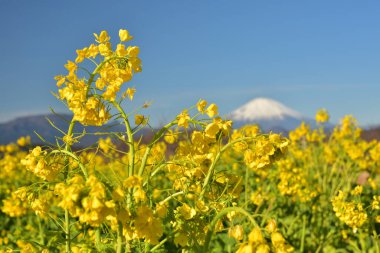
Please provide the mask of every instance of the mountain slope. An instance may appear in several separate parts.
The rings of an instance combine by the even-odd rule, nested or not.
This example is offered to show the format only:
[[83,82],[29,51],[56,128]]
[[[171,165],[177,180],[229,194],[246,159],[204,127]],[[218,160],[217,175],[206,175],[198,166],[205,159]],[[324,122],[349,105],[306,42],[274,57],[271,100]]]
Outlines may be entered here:
[[234,127],[240,127],[244,125],[251,124],[258,124],[263,131],[266,132],[270,131],[277,132],[287,132],[295,128],[300,125],[302,121],[309,123],[313,128],[316,124],[311,120],[303,116],[298,112],[286,106],[279,102],[272,99],[266,98],[257,98],[252,100],[235,110],[230,114],[230,118],[234,121]]

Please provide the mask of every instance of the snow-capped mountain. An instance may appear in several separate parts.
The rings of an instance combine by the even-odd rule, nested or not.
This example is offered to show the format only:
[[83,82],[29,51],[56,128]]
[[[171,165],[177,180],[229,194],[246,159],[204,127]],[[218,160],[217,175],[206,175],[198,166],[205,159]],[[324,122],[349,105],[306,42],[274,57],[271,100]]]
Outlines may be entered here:
[[250,101],[244,105],[239,108],[235,110],[231,113],[229,118],[234,121],[234,127],[239,127],[243,125],[250,124],[258,124],[263,131],[266,132],[270,131],[277,132],[287,132],[295,128],[300,125],[302,121],[304,121],[313,126],[314,125],[313,121],[303,116],[298,112],[286,106],[279,102],[272,99],[266,98],[257,98]]

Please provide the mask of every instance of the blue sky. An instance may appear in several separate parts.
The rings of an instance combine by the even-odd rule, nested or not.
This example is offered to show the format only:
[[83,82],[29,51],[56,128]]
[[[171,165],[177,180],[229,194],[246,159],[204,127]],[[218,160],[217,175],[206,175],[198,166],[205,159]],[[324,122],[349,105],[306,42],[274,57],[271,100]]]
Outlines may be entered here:
[[313,1],[301,0],[253,1],[197,0],[127,1],[60,1],[0,0],[0,47],[2,51],[0,59],[0,121],[5,121],[20,115],[44,113],[49,111],[49,105],[59,111],[65,111],[64,106],[50,94],[57,91],[53,77],[64,72],[63,66],[67,60],[75,60],[75,50],[93,43],[92,33],[107,30],[115,39],[120,28],[127,28],[135,38],[133,44],[140,46],[143,65],[143,72],[135,76],[132,84],[137,88],[136,99],[131,107],[135,107],[147,101],[154,101],[149,111],[154,122],[164,122],[172,118],[183,109],[194,104],[201,98],[217,103],[223,115],[256,97],[269,97],[277,100],[311,118],[319,108],[327,108],[332,116],[332,121],[337,122],[344,114],[353,114],[362,125],[380,124],[380,1],[324,0]]

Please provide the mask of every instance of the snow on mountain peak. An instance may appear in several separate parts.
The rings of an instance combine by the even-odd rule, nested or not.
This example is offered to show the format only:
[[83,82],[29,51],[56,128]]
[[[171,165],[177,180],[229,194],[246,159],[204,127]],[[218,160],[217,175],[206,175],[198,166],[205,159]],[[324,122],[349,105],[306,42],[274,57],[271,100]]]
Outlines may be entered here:
[[296,111],[292,109],[287,107],[281,103],[272,99],[266,98],[257,98],[250,101],[244,105],[237,109],[231,113],[231,119],[239,121],[248,121],[271,120],[281,120],[289,117],[301,120],[303,118],[301,114]]

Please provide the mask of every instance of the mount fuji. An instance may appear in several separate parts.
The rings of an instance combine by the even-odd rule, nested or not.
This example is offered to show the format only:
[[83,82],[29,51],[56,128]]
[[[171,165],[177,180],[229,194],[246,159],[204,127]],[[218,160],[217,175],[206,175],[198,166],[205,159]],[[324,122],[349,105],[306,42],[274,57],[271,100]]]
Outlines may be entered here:
[[273,131],[274,132],[288,132],[294,129],[299,126],[303,122],[308,123],[313,129],[316,125],[312,119],[305,117],[298,112],[290,108],[275,100],[267,98],[257,98],[252,100],[235,110],[229,114],[229,118],[233,120],[234,124],[234,127],[240,127],[244,125],[251,124],[256,124],[265,132]]

